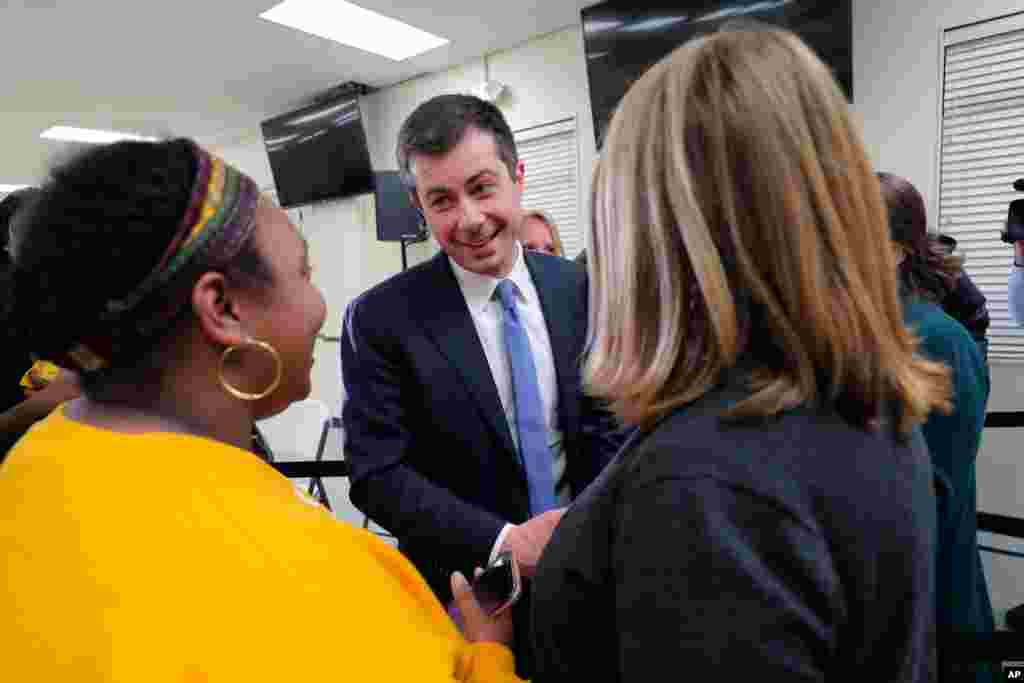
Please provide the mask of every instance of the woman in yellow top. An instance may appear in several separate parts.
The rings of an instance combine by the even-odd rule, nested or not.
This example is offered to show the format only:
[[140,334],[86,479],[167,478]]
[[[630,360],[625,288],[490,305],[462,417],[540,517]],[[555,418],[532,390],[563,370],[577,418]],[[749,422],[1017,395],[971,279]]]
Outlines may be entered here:
[[20,439],[0,469],[0,644],[0,679],[10,681],[255,681],[303,678],[373,681],[513,681],[510,620],[485,618],[459,574],[452,581],[466,624],[463,638],[417,572],[399,553],[366,532],[339,523],[250,451],[253,423],[309,395],[313,344],[326,314],[323,298],[312,284],[305,244],[283,211],[261,202],[254,182],[186,139],[154,143],[124,142],[92,150],[58,168],[14,229],[14,318],[38,355],[80,370],[84,397],[65,404]]

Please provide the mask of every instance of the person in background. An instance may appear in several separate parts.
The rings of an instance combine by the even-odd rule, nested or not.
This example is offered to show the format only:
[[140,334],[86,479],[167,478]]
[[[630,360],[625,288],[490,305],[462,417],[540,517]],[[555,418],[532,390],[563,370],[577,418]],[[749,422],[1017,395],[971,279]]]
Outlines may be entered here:
[[[528,579],[565,507],[597,476],[622,441],[613,418],[601,404],[583,393],[579,374],[586,330],[587,280],[585,271],[571,261],[524,249],[519,242],[525,169],[505,117],[493,104],[469,95],[441,95],[415,108],[399,131],[397,162],[407,187],[442,250],[436,257],[389,279],[356,298],[347,308],[341,346],[342,372],[347,399],[343,408],[346,457],[352,468],[350,496],[354,505],[391,533],[446,604],[450,599],[448,573],[485,565],[503,549],[512,553]],[[527,634],[529,591],[515,608],[517,671],[528,677],[530,668]]]
[[254,181],[187,139],[159,142],[122,142],[92,149],[56,168],[14,233],[14,316],[41,357],[73,363],[80,373],[84,396],[60,406],[19,441],[0,468],[0,639],[0,678],[9,681],[287,681],[296,678],[296,668],[344,645],[335,678],[362,681],[514,681],[511,618],[486,618],[460,575],[451,578],[467,636],[461,636],[422,578],[401,554],[371,534],[340,522],[252,452],[253,422],[277,413],[310,394],[314,342],[325,317],[325,300],[313,284],[307,246],[284,212],[261,198]]
[[1013,245],[1014,253],[1011,270],[1008,279],[1008,307],[1013,321],[1018,325],[1024,325],[1024,241],[1014,241]]
[[[888,173],[877,174],[888,209],[891,234],[898,263],[899,285],[904,301],[905,321],[920,341],[921,351],[930,359],[946,364],[952,372],[954,410],[948,414],[933,412],[922,427],[934,469],[946,485],[939,495],[935,593],[936,616],[942,660],[944,639],[951,634],[990,634],[994,629],[994,618],[977,541],[977,506],[976,461],[982,435],[989,392],[989,381],[982,353],[966,328],[944,312],[938,303],[946,299],[961,271],[961,259],[936,250],[927,235],[925,205],[920,193],[907,179]],[[993,681],[994,671],[980,665],[973,677],[943,666],[942,680]]]
[[556,224],[550,218],[546,213],[536,210],[529,210],[524,213],[520,228],[520,242],[526,249],[564,258],[564,250]]
[[[990,325],[990,318],[987,306],[987,300],[962,265],[953,288],[942,300],[941,304],[944,311],[963,325],[978,345],[987,366],[988,342],[987,331]],[[957,243],[951,235],[929,233],[928,240],[935,249],[946,255],[954,255]]]
[[74,372],[61,368],[55,378],[46,381],[35,372],[29,374],[30,386],[24,389],[19,380],[33,367],[33,359],[17,329],[11,324],[10,315],[13,276],[9,250],[9,238],[16,214],[38,196],[37,188],[26,188],[6,195],[0,203],[0,287],[0,335],[3,339],[4,357],[0,374],[0,463],[10,448],[33,424],[47,415],[58,405],[79,395],[78,379]]
[[538,565],[534,583],[534,681],[656,681],[670,671],[683,681],[761,680],[826,681],[856,673],[857,679],[922,683],[934,680],[933,539],[936,513],[931,465],[918,426],[934,409],[949,408],[949,370],[918,355],[902,318],[883,200],[845,97],[827,67],[794,34],[776,29],[725,31],[687,43],[645,73],[628,91],[613,117],[595,181],[588,269],[591,279],[586,386],[637,432],[603,473],[566,511]]

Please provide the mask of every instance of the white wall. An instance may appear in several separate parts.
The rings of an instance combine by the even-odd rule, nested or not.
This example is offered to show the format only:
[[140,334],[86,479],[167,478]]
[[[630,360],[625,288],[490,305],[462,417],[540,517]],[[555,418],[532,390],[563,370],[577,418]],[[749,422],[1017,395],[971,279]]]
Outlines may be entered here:
[[[908,177],[925,195],[931,217],[937,215],[937,199],[941,39],[942,31],[1024,10],[1024,4],[1017,0],[853,0],[854,98],[876,168]],[[985,432],[977,467],[980,510],[1024,518],[1024,496],[1019,493],[1024,485],[1024,429],[990,429]],[[1007,607],[1024,602],[1024,561],[985,553],[984,558],[994,603],[1000,616]],[[1024,410],[1024,366],[993,363],[990,411]],[[1006,547],[1006,540],[982,535],[982,541]]]

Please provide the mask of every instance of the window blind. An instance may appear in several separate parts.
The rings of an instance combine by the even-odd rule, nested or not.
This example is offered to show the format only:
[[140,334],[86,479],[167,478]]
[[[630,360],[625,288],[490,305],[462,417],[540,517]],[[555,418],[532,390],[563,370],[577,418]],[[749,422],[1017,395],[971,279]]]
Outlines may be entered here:
[[544,211],[556,224],[563,246],[565,258],[575,258],[585,245],[582,228],[579,224],[578,161],[578,150],[575,119],[568,119],[519,131],[514,134],[519,156],[525,167],[525,187],[522,199],[523,209]]
[[944,55],[939,184],[939,230],[957,239],[958,250],[965,258],[965,268],[986,297],[991,320],[989,358],[1024,362],[1024,329],[1012,322],[1007,303],[1007,281],[1014,251],[998,237],[1005,223],[1009,201],[1024,197],[1012,189],[1013,181],[1024,176],[1024,29],[1006,31],[992,25],[987,33],[975,26],[958,40],[956,31],[946,35]]

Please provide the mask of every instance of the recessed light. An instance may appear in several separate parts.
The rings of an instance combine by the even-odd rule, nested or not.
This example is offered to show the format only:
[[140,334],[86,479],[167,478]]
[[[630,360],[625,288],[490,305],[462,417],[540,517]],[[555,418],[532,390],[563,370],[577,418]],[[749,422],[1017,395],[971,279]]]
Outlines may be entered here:
[[53,126],[40,134],[40,138],[96,144],[105,144],[124,140],[143,141],[156,141],[157,138],[124,132],[77,128],[68,126]]
[[396,61],[402,61],[446,44],[448,40],[409,25],[405,23],[341,0],[326,3],[321,0],[286,0],[258,16],[264,19],[294,29],[389,58]]

